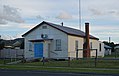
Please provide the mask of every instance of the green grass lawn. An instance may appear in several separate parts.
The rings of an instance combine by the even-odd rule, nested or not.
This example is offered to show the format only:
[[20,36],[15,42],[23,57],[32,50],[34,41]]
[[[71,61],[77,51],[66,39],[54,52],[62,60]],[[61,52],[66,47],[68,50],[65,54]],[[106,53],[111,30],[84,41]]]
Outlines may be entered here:
[[119,53],[118,55],[114,56],[116,55],[106,55],[105,58],[119,58]]
[[0,68],[5,69],[9,69],[22,70],[33,70],[46,71],[60,72],[86,72],[90,73],[88,72],[95,73],[103,73],[114,74],[118,74],[119,72],[119,68],[118,70],[114,69],[115,70],[111,69],[102,69],[88,68],[79,68],[65,67],[46,67],[44,66],[40,67],[42,66],[38,66],[34,67],[36,66],[32,66],[18,65],[3,65],[5,66],[0,66]]
[[12,62],[19,60],[21,59],[0,59],[0,64],[4,64]]
[[105,55],[105,58],[116,58],[114,57],[119,58],[119,53],[114,54],[116,53],[114,52],[113,51],[111,55]]
[[[39,70],[52,71],[56,71],[71,72],[89,72],[104,73],[119,73],[119,60],[99,60],[97,61],[97,65],[95,68],[95,64],[94,59],[82,59],[78,60],[71,60],[70,62],[70,66],[68,66],[68,61],[49,61],[44,63],[44,64],[43,66],[43,62],[37,62],[21,63],[13,65],[0,65],[0,68],[9,69],[25,70]],[[1,59],[0,61],[1,63]]]
[[[81,59],[79,60],[71,60],[70,63],[70,67],[74,68],[107,68],[115,69],[119,69],[119,60],[97,60],[97,62],[96,67],[95,66],[95,60],[93,59]],[[25,64],[22,63],[16,65],[20,65],[35,66],[39,66],[54,67],[69,67],[68,62],[69,61],[47,61],[49,62],[45,62],[43,66],[43,62],[38,62],[24,63]]]
[[0,64],[9,63],[10,61],[10,59],[7,59],[3,60],[5,59],[0,59]]

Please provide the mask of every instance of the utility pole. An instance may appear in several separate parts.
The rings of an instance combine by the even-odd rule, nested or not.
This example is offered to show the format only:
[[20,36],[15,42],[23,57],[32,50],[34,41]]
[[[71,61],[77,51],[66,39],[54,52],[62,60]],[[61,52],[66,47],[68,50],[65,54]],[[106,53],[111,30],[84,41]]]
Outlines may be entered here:
[[109,37],[109,44],[111,40],[111,37]]
[[1,40],[1,36],[0,34],[0,38]]
[[81,31],[81,0],[79,0],[78,4],[79,3],[78,5],[79,9],[79,28]]

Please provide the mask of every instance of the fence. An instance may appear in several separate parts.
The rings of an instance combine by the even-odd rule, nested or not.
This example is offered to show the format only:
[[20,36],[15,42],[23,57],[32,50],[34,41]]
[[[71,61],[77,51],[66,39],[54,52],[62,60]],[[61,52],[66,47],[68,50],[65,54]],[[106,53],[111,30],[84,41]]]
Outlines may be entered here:
[[0,58],[23,58],[24,54],[24,50],[22,49],[2,49],[4,50],[0,50]]
[[[59,60],[45,58],[45,57],[38,59],[30,61],[24,63],[24,65],[37,66],[42,66],[57,67],[69,67],[84,68],[94,68],[92,67],[101,68],[115,68],[119,69],[119,58],[98,58],[96,55],[98,54],[95,54],[95,57],[93,58],[80,58],[79,53],[83,53],[83,51],[79,51],[81,52],[78,52],[78,59],[76,59],[76,52],[74,53],[75,55],[75,57],[67,57],[63,58],[62,56],[62,58],[58,58]],[[23,50],[7,49],[3,49],[5,50],[1,50],[1,58],[17,58],[22,58],[24,52]],[[3,62],[1,59],[1,64],[5,64],[6,63],[10,61],[8,60],[4,61],[4,59],[3,60]],[[97,52],[95,51],[96,52],[92,51],[92,54],[95,53]],[[95,50],[94,48],[93,50]],[[64,60],[65,59],[67,60]]]
[[[71,51],[67,53],[70,55],[67,55],[73,58],[83,58],[83,50],[85,49],[78,49],[75,51]],[[90,57],[93,58],[91,57],[95,58],[97,54],[97,49],[90,49]]]
[[77,68],[96,68],[94,67],[99,68],[115,68],[119,69],[119,66],[118,68],[119,64],[119,59],[104,58],[97,58],[97,60],[94,58],[79,58],[78,60],[74,58],[74,59],[69,58],[71,57],[65,58],[68,60],[61,60],[63,59],[59,60],[48,59],[44,57],[40,60],[42,61],[38,60],[36,60],[29,62],[24,63],[24,65],[31,66],[39,66],[54,67],[70,67],[74,68],[72,67]]
[[[91,49],[91,58],[81,58],[83,54],[83,51],[74,52],[70,52],[69,55],[71,57],[59,58],[58,57],[59,60],[48,59],[44,57],[40,59],[42,60],[41,61],[39,60],[34,60],[33,62],[29,62],[25,63],[26,65],[41,66],[47,66],[51,67],[49,66],[54,67],[69,67],[84,68],[91,68],[95,67],[100,68],[115,68],[119,69],[118,65],[119,67],[119,59],[117,58],[98,58],[98,54],[97,56],[98,52],[97,54],[97,49]],[[83,49],[78,49],[81,50]],[[67,60],[62,60],[65,59]],[[38,62],[35,62],[36,61]]]

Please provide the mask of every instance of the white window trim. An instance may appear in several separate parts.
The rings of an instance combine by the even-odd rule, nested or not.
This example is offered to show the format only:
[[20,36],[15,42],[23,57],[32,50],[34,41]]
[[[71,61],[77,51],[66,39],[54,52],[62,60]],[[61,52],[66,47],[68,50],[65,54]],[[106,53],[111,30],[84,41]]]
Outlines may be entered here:
[[56,43],[55,41],[56,45],[55,43],[56,47],[56,50],[54,51],[62,51],[61,48],[61,39],[56,39]]

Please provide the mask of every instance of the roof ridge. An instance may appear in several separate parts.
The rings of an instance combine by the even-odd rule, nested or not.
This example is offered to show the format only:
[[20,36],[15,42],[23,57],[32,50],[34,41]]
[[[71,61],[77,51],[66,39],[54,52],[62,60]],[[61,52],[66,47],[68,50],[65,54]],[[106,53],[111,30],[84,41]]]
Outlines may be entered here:
[[72,28],[67,26],[63,26],[59,24],[56,24],[51,22],[43,21],[44,22],[52,24],[63,27],[67,28],[72,29],[83,32],[83,31],[72,27]]

